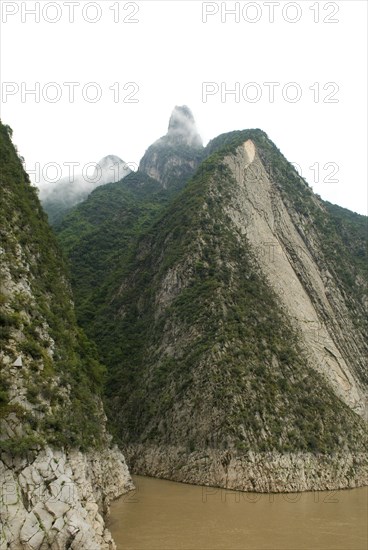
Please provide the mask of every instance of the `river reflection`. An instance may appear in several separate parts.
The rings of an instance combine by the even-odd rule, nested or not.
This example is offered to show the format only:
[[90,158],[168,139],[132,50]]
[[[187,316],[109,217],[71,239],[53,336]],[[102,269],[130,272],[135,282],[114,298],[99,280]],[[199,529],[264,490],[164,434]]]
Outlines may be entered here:
[[245,493],[207,487],[195,486],[134,475],[136,490],[112,503],[109,527],[119,550],[292,550],[368,550],[367,519],[368,505],[368,488],[328,492],[314,492],[294,494],[267,494]]

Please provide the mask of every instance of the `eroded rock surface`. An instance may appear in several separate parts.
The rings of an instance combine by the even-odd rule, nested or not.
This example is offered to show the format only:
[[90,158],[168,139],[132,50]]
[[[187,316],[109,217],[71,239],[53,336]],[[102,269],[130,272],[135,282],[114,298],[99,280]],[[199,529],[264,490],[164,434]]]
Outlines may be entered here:
[[0,544],[0,548],[35,550],[50,548],[57,550],[68,548],[87,550],[106,550],[116,548],[111,535],[105,524],[110,502],[133,487],[129,472],[123,456],[117,448],[83,453],[76,451],[65,452],[48,447],[22,459],[14,459],[10,455],[2,454],[0,464],[0,478],[1,518],[2,526]]

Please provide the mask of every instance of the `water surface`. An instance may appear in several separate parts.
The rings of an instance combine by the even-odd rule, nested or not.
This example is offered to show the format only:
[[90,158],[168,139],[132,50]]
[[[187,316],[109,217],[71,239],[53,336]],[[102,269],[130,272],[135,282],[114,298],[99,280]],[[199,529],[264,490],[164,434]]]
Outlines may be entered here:
[[112,504],[109,527],[119,550],[312,550],[368,550],[367,520],[368,508],[368,488],[327,492],[314,492],[294,494],[267,494],[245,493],[178,483],[134,475],[136,491],[123,496]]

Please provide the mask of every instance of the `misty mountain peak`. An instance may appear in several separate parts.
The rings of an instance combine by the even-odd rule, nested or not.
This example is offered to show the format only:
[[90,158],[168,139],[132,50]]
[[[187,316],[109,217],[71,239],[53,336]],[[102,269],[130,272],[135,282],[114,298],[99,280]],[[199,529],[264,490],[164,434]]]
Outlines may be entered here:
[[166,137],[173,143],[182,143],[194,147],[202,147],[202,139],[198,133],[193,115],[190,109],[185,105],[183,106],[175,106],[170,118],[168,130]]
[[114,164],[115,163],[123,163],[122,159],[116,155],[109,154],[101,159],[98,164],[102,167],[102,166],[107,167]]
[[202,159],[204,150],[201,137],[198,133],[193,115],[190,109],[186,106],[175,106],[170,118],[168,129],[166,135],[158,139],[148,148],[140,162],[139,170],[162,184],[164,188],[171,187],[172,189],[182,187],[185,183],[194,173]]
[[109,183],[115,182],[119,181],[128,175],[131,171],[128,165],[119,157],[115,155],[107,155],[100,160],[97,165],[91,180],[95,181],[99,181],[99,185]]
[[77,204],[85,200],[94,189],[100,186],[110,183],[117,182],[125,178],[131,171],[128,164],[124,162],[121,158],[115,155],[107,155],[96,164],[92,173],[87,173],[75,174],[71,180],[69,176],[60,179],[59,181],[52,183],[48,183],[40,186],[40,196],[43,206],[47,213],[51,224],[56,224],[60,221],[67,211]]

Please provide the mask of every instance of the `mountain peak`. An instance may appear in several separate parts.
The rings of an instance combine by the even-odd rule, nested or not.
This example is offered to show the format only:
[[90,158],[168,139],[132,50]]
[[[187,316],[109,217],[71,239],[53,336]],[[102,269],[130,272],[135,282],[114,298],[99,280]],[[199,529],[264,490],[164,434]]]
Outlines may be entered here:
[[95,169],[94,173],[92,177],[92,181],[97,181],[99,186],[100,185],[119,181],[128,175],[131,171],[128,165],[119,157],[115,155],[110,154],[102,158],[97,165]]
[[190,109],[185,106],[175,106],[170,117],[168,129],[166,135],[158,139],[148,148],[140,162],[139,170],[160,182],[165,187],[178,188],[183,186],[188,179],[193,175],[201,160],[204,150],[201,137],[198,133],[193,115]]
[[74,174],[72,180],[67,176],[54,183],[40,186],[40,197],[42,204],[48,215],[50,223],[53,225],[59,223],[68,210],[77,204],[85,200],[92,191],[97,187],[124,179],[131,171],[128,164],[123,161],[120,157],[111,154],[104,157],[96,164],[92,174]]
[[191,111],[186,105],[182,106],[175,106],[171,115],[167,134],[167,138],[174,143],[183,143],[189,146],[202,147],[202,140],[197,130],[195,120]]

